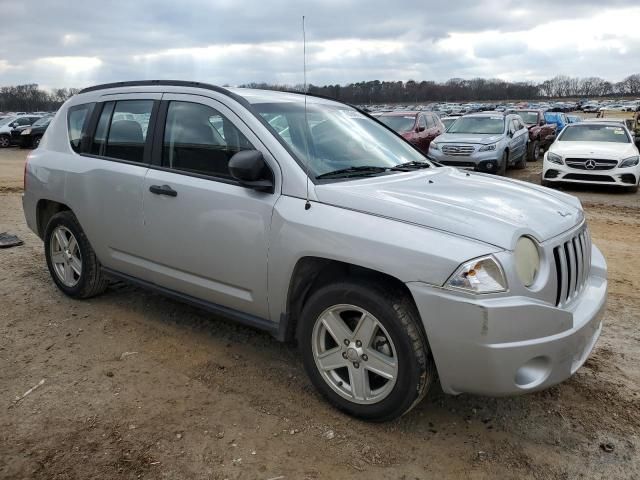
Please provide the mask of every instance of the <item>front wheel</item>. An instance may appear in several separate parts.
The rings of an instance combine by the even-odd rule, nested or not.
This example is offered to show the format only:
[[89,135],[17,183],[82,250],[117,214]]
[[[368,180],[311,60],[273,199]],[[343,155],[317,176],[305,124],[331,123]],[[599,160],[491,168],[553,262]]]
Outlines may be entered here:
[[10,137],[6,135],[0,135],[0,148],[7,148],[9,147],[11,143],[10,141]]
[[498,166],[497,170],[497,174],[501,176],[505,176],[506,174],[507,167],[509,160],[509,155],[508,151],[505,150],[502,156],[502,158],[499,165]]
[[528,153],[528,157],[529,161],[534,161],[534,162],[539,160],[541,156],[541,149],[539,140],[535,140],[529,144]]
[[306,371],[315,386],[332,405],[351,415],[372,421],[387,421],[405,414],[424,397],[435,376],[434,362],[428,354],[427,343],[419,326],[419,316],[410,298],[402,292],[391,290],[376,282],[364,280],[340,282],[324,286],[313,293],[303,308],[298,338]]

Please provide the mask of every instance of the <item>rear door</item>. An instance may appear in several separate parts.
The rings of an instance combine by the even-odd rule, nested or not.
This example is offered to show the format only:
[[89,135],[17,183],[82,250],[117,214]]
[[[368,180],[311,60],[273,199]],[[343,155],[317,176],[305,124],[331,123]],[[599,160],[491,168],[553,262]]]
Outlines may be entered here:
[[150,281],[174,291],[262,318],[268,319],[267,273],[268,237],[273,209],[279,194],[260,192],[242,186],[229,175],[228,162],[232,155],[240,150],[255,149],[262,152],[274,176],[275,192],[279,192],[281,183],[278,165],[265,147],[236,114],[220,102],[211,98],[179,94],[164,94],[154,148],[154,166],[147,172],[143,189],[146,249],[143,261]]
[[[139,94],[105,95],[95,106],[87,131],[76,147],[81,155],[73,157],[73,167],[69,169],[66,177],[65,196],[71,200],[74,210],[98,257],[104,266],[129,275],[139,276],[141,269],[135,259],[144,255],[146,249],[143,233],[142,198],[143,181],[151,157],[152,123],[162,94]],[[70,135],[80,138],[79,127],[75,125],[76,112],[69,112]]]

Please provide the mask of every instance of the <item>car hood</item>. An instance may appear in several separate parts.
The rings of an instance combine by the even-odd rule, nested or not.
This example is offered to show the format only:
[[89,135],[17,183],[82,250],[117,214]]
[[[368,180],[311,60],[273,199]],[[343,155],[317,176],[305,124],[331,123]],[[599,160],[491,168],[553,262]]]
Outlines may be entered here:
[[505,249],[513,249],[516,241],[521,235],[529,235],[541,242],[565,232],[583,220],[583,212],[579,200],[572,196],[524,182],[478,173],[465,172],[449,167],[443,167],[411,172],[316,185],[316,194],[319,201],[339,207],[419,225],[474,239]]
[[552,146],[549,151],[560,155],[564,157],[573,156],[583,158],[607,158],[619,160],[637,154],[636,150],[633,143],[594,142],[555,142]]
[[503,134],[493,134],[489,135],[475,134],[449,133],[444,133],[436,138],[437,143],[455,143],[478,144],[483,144],[483,145],[495,143],[499,141],[503,138]]

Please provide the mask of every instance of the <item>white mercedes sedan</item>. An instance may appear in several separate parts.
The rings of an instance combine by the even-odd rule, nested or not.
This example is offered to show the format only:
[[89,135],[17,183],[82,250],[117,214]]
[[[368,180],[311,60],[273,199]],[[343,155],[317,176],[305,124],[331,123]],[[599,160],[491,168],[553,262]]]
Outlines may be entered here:
[[544,155],[542,183],[545,187],[564,182],[608,185],[624,187],[637,193],[640,179],[640,154],[626,126],[602,122],[586,122],[566,126]]

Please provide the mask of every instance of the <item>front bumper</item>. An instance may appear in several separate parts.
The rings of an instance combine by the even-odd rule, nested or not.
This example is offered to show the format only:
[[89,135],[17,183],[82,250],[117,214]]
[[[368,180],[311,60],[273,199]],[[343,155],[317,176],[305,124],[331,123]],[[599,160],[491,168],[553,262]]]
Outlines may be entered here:
[[598,185],[607,185],[623,187],[632,187],[638,184],[640,177],[640,167],[616,168],[604,170],[590,170],[574,168],[570,167],[565,164],[561,165],[547,161],[546,156],[543,165],[542,179],[547,182],[568,183],[574,183]]
[[421,316],[444,392],[453,394],[468,393],[495,396],[511,395],[540,390],[561,382],[573,375],[589,356],[600,334],[607,293],[606,264],[601,252],[593,245],[591,273],[581,294],[563,309],[532,298],[518,296],[490,298],[463,296],[450,291],[417,282],[407,284],[414,298]]
[[478,151],[479,146],[475,146],[475,151],[468,155],[448,155],[444,153],[439,149],[429,148],[429,157],[438,162],[448,166],[452,166],[460,168],[492,173],[496,172],[502,157],[503,150],[498,150],[482,152]]

